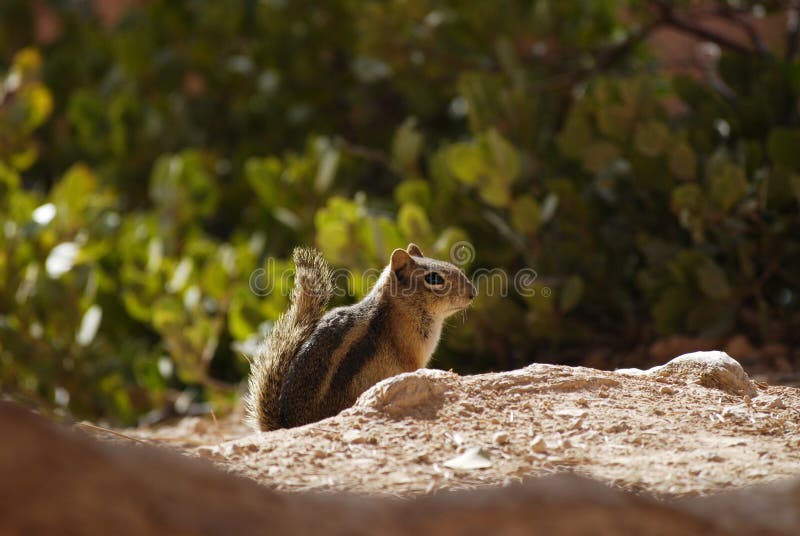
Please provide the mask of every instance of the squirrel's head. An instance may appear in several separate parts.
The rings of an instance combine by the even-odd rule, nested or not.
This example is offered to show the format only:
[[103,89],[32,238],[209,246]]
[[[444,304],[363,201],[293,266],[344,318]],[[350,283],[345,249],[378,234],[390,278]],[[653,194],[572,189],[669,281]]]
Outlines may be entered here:
[[443,318],[468,307],[477,294],[476,288],[459,268],[451,263],[426,257],[417,245],[411,243],[405,250],[397,249],[392,252],[389,269],[392,284],[390,289],[396,296],[409,301],[433,315]]

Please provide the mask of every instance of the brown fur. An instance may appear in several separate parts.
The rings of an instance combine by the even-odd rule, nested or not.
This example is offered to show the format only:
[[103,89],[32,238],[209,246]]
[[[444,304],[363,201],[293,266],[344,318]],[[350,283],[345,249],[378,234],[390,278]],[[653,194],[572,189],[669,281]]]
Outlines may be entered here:
[[[298,277],[290,308],[278,321],[253,367],[249,384],[248,409],[254,426],[262,430],[297,426],[331,416],[352,405],[360,394],[379,381],[399,373],[412,371],[427,365],[439,339],[443,320],[451,314],[468,306],[476,291],[461,270],[449,263],[424,257],[417,245],[410,244],[406,250],[394,250],[389,264],[371,292],[360,303],[331,310],[323,316],[322,310],[331,292],[329,267],[314,250],[297,250],[295,261],[298,266]],[[429,284],[424,278],[433,271],[438,275],[442,284]],[[316,280],[324,295],[307,291]]]
[[248,387],[248,394],[245,400],[248,418],[253,427],[262,430],[270,430],[279,428],[277,400],[284,375],[301,344],[306,340],[316,326],[333,291],[330,268],[317,251],[310,249],[298,248],[293,251],[293,258],[296,268],[295,284],[289,308],[275,323],[271,334],[265,342],[252,364]]

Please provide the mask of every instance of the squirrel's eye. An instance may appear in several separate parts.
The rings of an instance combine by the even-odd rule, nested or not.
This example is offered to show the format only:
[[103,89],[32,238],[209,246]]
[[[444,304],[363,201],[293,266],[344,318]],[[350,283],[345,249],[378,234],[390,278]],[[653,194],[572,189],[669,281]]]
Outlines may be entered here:
[[431,285],[440,285],[444,284],[444,279],[439,273],[433,272],[429,272],[424,276],[425,282]]

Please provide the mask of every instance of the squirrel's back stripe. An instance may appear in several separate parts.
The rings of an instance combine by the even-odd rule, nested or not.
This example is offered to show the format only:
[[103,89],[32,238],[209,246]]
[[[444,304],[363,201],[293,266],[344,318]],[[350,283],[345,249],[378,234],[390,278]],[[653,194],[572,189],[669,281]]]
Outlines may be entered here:
[[329,389],[338,392],[346,392],[350,383],[376,353],[389,316],[389,305],[384,302],[377,302],[365,334],[358,340],[354,341],[348,352],[341,361],[331,381]]

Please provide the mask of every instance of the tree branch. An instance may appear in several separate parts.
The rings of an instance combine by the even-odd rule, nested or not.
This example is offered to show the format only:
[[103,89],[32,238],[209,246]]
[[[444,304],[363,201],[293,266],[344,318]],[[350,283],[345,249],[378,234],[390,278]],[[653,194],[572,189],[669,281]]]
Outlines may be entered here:
[[656,8],[660,15],[660,20],[662,24],[669,26],[677,30],[715,43],[720,46],[744,55],[751,55],[754,51],[745,46],[724,36],[684,19],[676,14],[672,3],[664,0],[650,0],[650,4]]
[[[752,24],[747,20],[741,17],[739,13],[726,3],[723,3],[717,8],[716,13],[723,18],[739,26],[748,36],[756,52],[760,56],[766,56],[768,52],[767,48],[760,34]],[[795,0],[796,2],[800,0]]]

